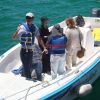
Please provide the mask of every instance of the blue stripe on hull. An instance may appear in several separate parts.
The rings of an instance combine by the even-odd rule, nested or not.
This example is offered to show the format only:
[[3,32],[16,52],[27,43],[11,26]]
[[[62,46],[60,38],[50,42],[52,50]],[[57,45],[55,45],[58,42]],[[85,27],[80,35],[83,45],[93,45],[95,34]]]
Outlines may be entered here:
[[73,80],[71,81],[67,84],[55,91],[39,99],[40,100],[47,100],[45,99],[50,100],[56,100],[60,99],[60,95],[62,98],[62,95],[65,95],[68,91],[69,89],[67,88],[70,88],[73,84],[79,80],[92,70],[94,67],[95,69],[95,67],[98,63],[100,67],[100,58],[98,59],[88,68],[78,76]]

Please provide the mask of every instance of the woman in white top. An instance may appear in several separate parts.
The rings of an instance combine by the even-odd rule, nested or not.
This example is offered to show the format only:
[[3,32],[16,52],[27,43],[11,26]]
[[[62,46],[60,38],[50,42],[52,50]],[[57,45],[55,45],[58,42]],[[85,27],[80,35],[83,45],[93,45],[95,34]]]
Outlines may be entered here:
[[80,32],[79,28],[76,27],[75,24],[74,20],[71,18],[70,18],[66,20],[67,27],[69,27],[65,30],[65,34],[68,40],[67,48],[66,48],[68,52],[67,51],[66,61],[66,65],[68,69],[71,69],[72,66],[76,65],[77,55],[77,51],[81,49],[80,46],[80,41],[84,40],[83,39],[83,37],[81,31]]

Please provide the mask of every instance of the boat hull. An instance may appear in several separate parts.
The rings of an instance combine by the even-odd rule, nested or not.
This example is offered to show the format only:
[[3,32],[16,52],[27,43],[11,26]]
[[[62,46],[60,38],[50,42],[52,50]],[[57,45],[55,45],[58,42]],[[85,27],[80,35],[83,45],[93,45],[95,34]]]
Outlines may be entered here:
[[[82,30],[84,37],[83,46],[84,46],[86,50],[86,54],[84,58],[86,58],[87,59],[83,60],[82,61],[84,64],[80,66],[76,67],[76,69],[82,69],[78,71],[80,72],[76,72],[74,76],[72,73],[72,75],[68,73],[64,76],[59,76],[57,79],[49,81],[47,84],[47,86],[42,86],[43,83],[42,83],[38,86],[30,89],[30,91],[28,91],[27,98],[27,100],[67,100],[72,100],[79,96],[77,92],[79,86],[86,84],[93,84],[100,76],[100,48],[94,47],[94,40],[91,34],[91,29],[89,28],[79,28]],[[0,73],[6,73],[4,74],[11,72],[11,70],[14,68],[18,68],[16,67],[21,65],[20,55],[19,57],[20,52],[20,48],[21,48],[20,44],[19,44],[12,48],[0,57]],[[19,94],[12,89],[13,92],[14,91],[15,95],[15,96],[7,98],[6,100],[17,100],[20,98],[21,98],[20,100],[24,100],[27,92],[26,87],[25,87],[24,91],[20,93]],[[92,24],[96,26],[92,26],[93,28],[98,27],[100,27],[100,19],[96,18],[89,18],[91,17],[84,19],[87,21],[85,22],[91,23],[89,22],[94,23]],[[64,20],[63,22],[59,23],[62,28],[66,29],[66,24]],[[26,82],[26,80],[21,79],[21,81],[23,85],[25,84],[24,81]],[[31,85],[27,84],[28,87],[30,88],[30,86]],[[16,83],[20,83],[19,81],[16,81]],[[18,91],[20,91],[19,87],[18,87]],[[6,94],[4,94],[4,97],[6,97]],[[15,87],[17,87],[18,85],[16,84]],[[12,95],[12,93],[11,91],[10,95]],[[22,91],[22,87],[21,86],[21,91]],[[13,81],[11,83],[15,84],[13,82]],[[48,28],[51,29],[52,27]],[[94,54],[93,55],[93,56],[90,55]],[[74,71],[74,70],[75,69],[71,70]],[[15,78],[17,77],[15,76],[14,76]],[[81,62],[81,60],[79,61]],[[91,59],[88,59],[89,58]],[[11,74],[12,76],[12,73]],[[6,81],[6,78],[5,79]],[[33,86],[33,83],[32,84]],[[15,99],[12,99],[13,98]]]
[[[41,100],[45,99],[48,100],[67,100],[65,99],[70,100],[72,100],[78,97],[80,95],[77,94],[77,90],[79,86],[86,84],[93,84],[100,76],[100,70],[99,72],[100,66],[100,60],[99,59],[95,62],[87,69],[81,74],[76,78],[80,78],[78,80],[74,79],[73,83],[68,87],[65,88],[61,91],[60,91],[57,93],[49,97],[49,94],[47,98],[47,96],[40,99]],[[85,75],[82,75],[83,74]]]

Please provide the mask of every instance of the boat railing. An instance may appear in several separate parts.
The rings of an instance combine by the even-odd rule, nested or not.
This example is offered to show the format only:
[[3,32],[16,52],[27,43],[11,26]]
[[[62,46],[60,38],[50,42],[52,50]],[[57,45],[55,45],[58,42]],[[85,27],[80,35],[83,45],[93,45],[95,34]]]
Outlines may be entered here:
[[[78,68],[73,71],[70,72],[66,74],[61,78],[57,81],[53,83],[54,85],[54,83],[58,83],[59,85],[59,81],[64,79],[64,78],[68,77],[73,74],[75,74],[79,72],[80,72],[79,69],[80,68],[84,65],[93,57],[98,53],[100,52],[100,51],[98,51],[89,58],[88,59],[87,61],[82,63]],[[48,86],[53,84],[49,84],[51,83],[47,81],[46,81],[46,86],[45,84],[44,86],[42,82],[40,85],[42,84],[42,86],[43,88]],[[27,91],[25,98],[25,100],[26,100],[26,99],[28,95],[29,90],[34,87],[30,87]],[[40,89],[36,91],[34,92],[36,92],[40,90]],[[81,72],[82,72],[82,71],[81,70]],[[52,80],[51,79],[51,81],[52,81]]]
[[[38,91],[40,91],[40,90],[49,86],[52,85],[52,80],[48,81],[44,81],[32,86],[31,86],[28,88],[18,92],[6,97],[3,99],[7,99],[20,93],[23,92],[27,91],[24,97],[20,98],[21,99],[25,98],[25,100],[28,98],[26,97]],[[59,85],[60,80],[62,80],[68,77],[73,74],[78,74],[80,72],[79,69],[80,68],[83,66],[92,58],[98,53],[100,53],[100,51],[98,51],[90,57],[84,62],[82,63],[77,67],[76,68],[76,69],[69,72],[63,75],[64,76],[60,78],[54,82],[53,83],[53,84],[57,83]],[[29,91],[33,88],[38,86],[41,85],[41,88],[29,94]],[[0,100],[4,100],[2,99],[0,99]],[[82,71],[81,70],[81,72],[82,72]],[[67,82],[66,81],[66,83],[67,83]]]

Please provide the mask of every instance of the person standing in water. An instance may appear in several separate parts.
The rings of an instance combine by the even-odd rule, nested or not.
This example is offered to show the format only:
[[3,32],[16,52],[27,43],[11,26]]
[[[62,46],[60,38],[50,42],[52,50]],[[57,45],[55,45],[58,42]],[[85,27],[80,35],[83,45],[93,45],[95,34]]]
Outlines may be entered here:
[[30,12],[26,14],[26,22],[19,26],[17,30],[13,35],[13,38],[14,40],[18,37],[20,40],[21,45],[20,56],[22,62],[24,75],[26,78],[27,79],[31,79],[31,72],[30,70],[32,66],[33,49],[32,49],[33,47],[32,46],[34,43],[35,37],[37,38],[38,42],[42,45],[44,52],[48,53],[46,52],[48,52],[40,36],[40,35],[39,31],[37,27],[33,22],[34,18],[34,14]]

